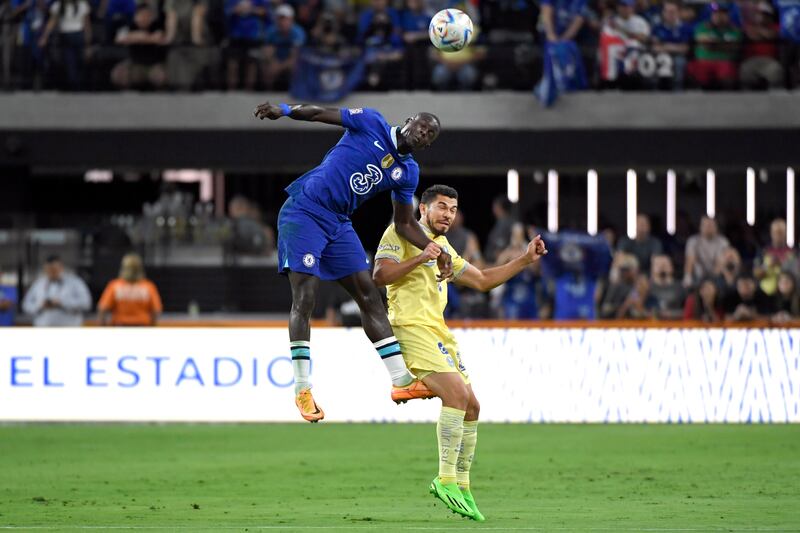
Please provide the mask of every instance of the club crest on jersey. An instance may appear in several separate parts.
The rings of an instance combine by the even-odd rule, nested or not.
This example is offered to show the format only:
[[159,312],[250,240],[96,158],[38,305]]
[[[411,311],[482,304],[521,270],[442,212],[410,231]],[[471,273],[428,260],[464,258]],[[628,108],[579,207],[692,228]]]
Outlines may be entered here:
[[350,178],[350,187],[356,194],[361,195],[367,194],[370,190],[382,180],[383,176],[382,172],[376,165],[368,164],[366,169],[367,173],[363,174],[359,172],[353,173]]
[[381,163],[382,168],[387,169],[393,164],[395,160],[391,154],[387,154],[386,156],[382,158]]
[[396,181],[398,181],[402,178],[403,174],[403,170],[399,167],[394,168],[391,173],[391,178]]
[[312,268],[315,263],[315,259],[313,255],[309,253],[308,253],[303,256],[302,263],[308,268]]

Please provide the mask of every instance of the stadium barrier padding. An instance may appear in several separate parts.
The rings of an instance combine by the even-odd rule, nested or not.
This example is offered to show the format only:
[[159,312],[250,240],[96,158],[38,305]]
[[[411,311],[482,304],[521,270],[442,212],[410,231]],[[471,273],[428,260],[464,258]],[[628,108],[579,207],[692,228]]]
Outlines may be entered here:
[[[608,422],[733,423],[800,422],[800,328],[689,328],[533,327],[455,328],[462,356],[482,406],[481,420],[496,422]],[[153,421],[242,422],[299,421],[294,404],[287,331],[283,328],[105,328],[53,329],[19,328],[3,330],[0,345],[0,421]],[[397,408],[389,399],[389,376],[361,329],[319,328],[312,332],[312,379],[315,394],[329,421],[435,421],[439,401],[415,401]]]

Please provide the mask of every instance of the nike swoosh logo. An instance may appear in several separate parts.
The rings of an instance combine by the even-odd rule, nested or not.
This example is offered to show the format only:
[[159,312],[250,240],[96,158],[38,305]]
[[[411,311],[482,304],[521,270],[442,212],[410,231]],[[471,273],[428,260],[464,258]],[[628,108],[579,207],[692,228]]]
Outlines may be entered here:
[[315,410],[313,414],[319,414],[320,412],[319,408],[315,406]]
[[381,150],[384,151],[386,150],[378,143],[380,142],[376,140],[373,144]]

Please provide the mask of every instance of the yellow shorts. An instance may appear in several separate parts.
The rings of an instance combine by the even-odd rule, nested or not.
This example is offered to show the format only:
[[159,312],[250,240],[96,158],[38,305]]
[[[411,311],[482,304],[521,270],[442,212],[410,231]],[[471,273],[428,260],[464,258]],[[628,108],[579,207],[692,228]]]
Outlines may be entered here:
[[460,374],[466,384],[470,384],[470,380],[462,361],[456,340],[447,328],[433,327],[419,325],[393,326],[393,331],[400,344],[405,362],[409,369],[419,380],[433,373],[447,373],[456,372]]

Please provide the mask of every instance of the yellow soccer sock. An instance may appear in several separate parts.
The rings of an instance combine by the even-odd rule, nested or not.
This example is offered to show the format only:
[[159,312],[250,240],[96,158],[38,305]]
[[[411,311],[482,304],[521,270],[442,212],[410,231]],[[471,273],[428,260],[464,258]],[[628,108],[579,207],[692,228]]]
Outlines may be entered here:
[[437,433],[439,448],[439,479],[442,484],[449,484],[456,483],[457,479],[456,474],[456,464],[458,457],[462,439],[465,411],[453,408],[443,406],[442,408],[437,426]]
[[456,472],[457,482],[460,488],[465,489],[469,489],[470,483],[470,470],[474,457],[477,440],[477,434],[478,420],[472,421],[464,421],[463,428],[462,443],[458,455]]

